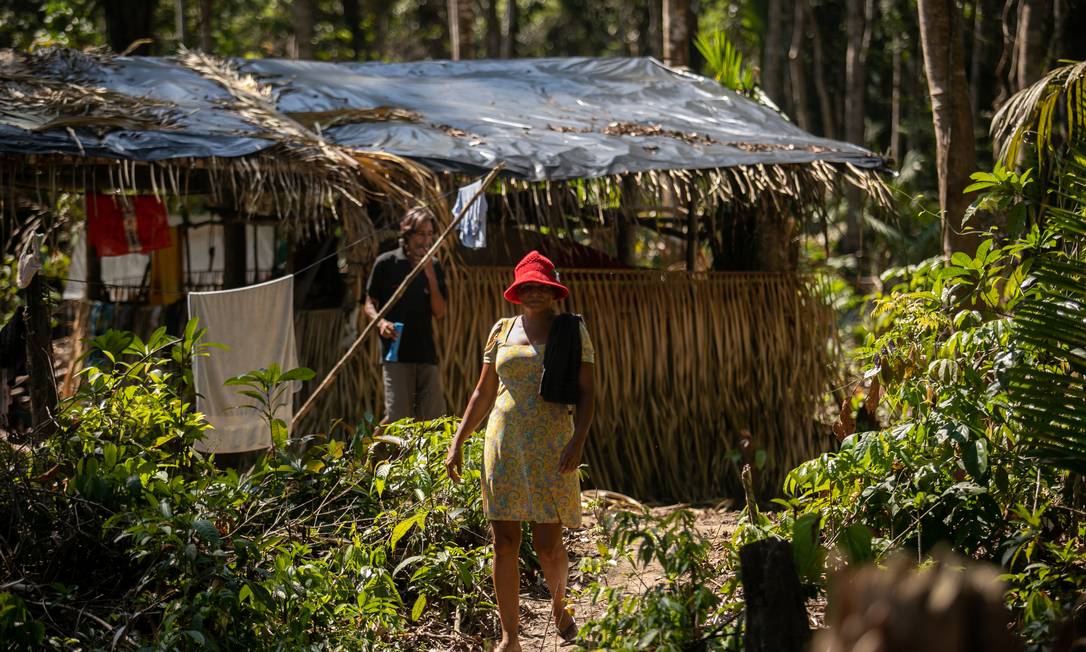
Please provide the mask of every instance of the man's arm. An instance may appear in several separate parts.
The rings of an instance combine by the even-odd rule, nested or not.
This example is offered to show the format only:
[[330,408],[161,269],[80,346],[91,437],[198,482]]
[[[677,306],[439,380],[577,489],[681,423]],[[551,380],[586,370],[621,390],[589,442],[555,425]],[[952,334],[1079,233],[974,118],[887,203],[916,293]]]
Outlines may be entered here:
[[447,309],[446,301],[441,288],[441,287],[432,257],[423,267],[428,282],[431,311],[435,319],[440,320],[445,316]]
[[[379,261],[371,271],[366,287],[366,296],[364,304],[364,312],[370,321],[376,320],[379,310],[379,304],[374,295],[380,295],[384,293],[383,285],[384,271]],[[396,330],[392,323],[384,318],[376,325],[380,336],[385,339],[396,339]]]
[[[382,318],[376,326],[381,337],[387,339],[396,339],[397,334],[395,328],[391,322]],[[364,305],[364,311],[371,322],[377,317],[379,310],[373,297],[367,295]]]

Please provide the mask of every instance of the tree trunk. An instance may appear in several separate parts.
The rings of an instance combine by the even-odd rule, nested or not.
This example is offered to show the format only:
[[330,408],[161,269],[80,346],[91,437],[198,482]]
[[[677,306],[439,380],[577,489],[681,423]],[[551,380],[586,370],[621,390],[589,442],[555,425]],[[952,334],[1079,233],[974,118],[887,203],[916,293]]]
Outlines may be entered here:
[[213,51],[212,28],[212,0],[200,0],[200,14],[199,31],[200,39],[199,41],[201,50],[209,53]]
[[961,17],[954,0],[918,0],[918,14],[923,56],[931,101],[936,143],[936,163],[939,180],[939,194],[942,217],[942,236],[944,254],[949,257],[955,251],[972,252],[976,244],[976,237],[962,234],[961,223],[971,199],[961,192],[970,182],[969,176],[977,166],[972,121],[962,51]]
[[896,34],[892,37],[891,48],[891,113],[889,151],[890,156],[896,165],[900,165],[902,161],[902,68],[902,37]]
[[484,0],[486,19],[486,48],[487,56],[491,58],[497,58],[501,56],[502,29],[498,12],[498,4],[499,0]]
[[805,3],[797,1],[794,5],[794,17],[791,43],[788,54],[792,95],[795,105],[794,114],[800,128],[810,132],[813,126],[807,94],[807,85],[804,67],[805,55],[803,57],[806,28],[806,16]]
[[448,12],[448,24],[450,36],[450,52],[452,60],[470,59],[475,58],[473,32],[473,14],[470,0],[447,0]]
[[363,60],[366,40],[364,31],[362,26],[361,9],[359,0],[342,0],[342,11],[343,19],[351,36],[351,43],[354,60]]
[[390,16],[390,12],[384,9],[385,6],[383,2],[370,0],[367,4],[369,15],[373,16],[374,20],[374,36],[372,40],[371,51],[371,58],[374,60],[383,60],[387,54],[387,37],[389,29]]
[[503,23],[502,58],[512,58],[516,57],[517,48],[516,43],[518,35],[519,21],[518,10],[516,0],[506,0],[506,4],[503,19]]
[[[119,53],[128,51],[134,55],[150,55],[154,53],[153,40],[153,18],[158,0],[146,0],[142,2],[128,2],[124,0],[101,0],[101,5],[104,11],[108,41],[110,48]],[[131,46],[140,39],[152,39],[152,43],[142,44],[136,47]]]
[[649,47],[648,51],[649,55],[661,59],[663,58],[662,17],[662,0],[648,0],[648,39]]
[[669,66],[676,67],[688,67],[690,62],[689,57],[689,47],[690,37],[688,29],[690,22],[690,0],[663,0],[662,11],[662,26],[664,50],[664,63]]
[[766,35],[763,51],[763,63],[760,84],[763,90],[769,98],[780,106],[784,100],[782,89],[782,64],[785,58],[784,53],[782,21],[783,17],[782,0],[768,0]]
[[314,58],[314,9],[313,0],[293,0],[292,6],[293,10],[295,46],[293,58],[305,60],[310,60]]
[[1051,0],[1023,0],[1019,3],[1015,46],[1016,52],[1015,60],[1016,66],[1014,71],[1015,91],[1021,90],[1031,85],[1039,79],[1045,70],[1048,41],[1045,34],[1045,25],[1051,10]]
[[833,106],[825,77],[825,68],[820,26],[816,15],[810,6],[808,0],[797,0],[797,2],[803,4],[805,8],[805,14],[811,18],[812,53],[814,72],[814,81],[819,103],[819,109],[822,121],[822,136],[829,138],[834,138],[836,133],[833,117],[836,113]]
[[801,585],[793,558],[792,544],[777,537],[770,537],[740,547],[740,572],[746,605],[744,649],[748,652],[800,652],[806,649],[811,637]]
[[186,19],[187,10],[185,0],[175,0],[175,27],[178,44],[183,47],[187,45],[188,39],[188,33]]
[[997,110],[1013,93],[1011,80],[1013,76],[1015,51],[1014,22],[1017,13],[1015,9],[1018,0],[1004,0],[1004,4],[1001,12],[1002,40],[1001,54],[996,66],[995,72],[998,89],[993,105],[993,109]]
[[[845,74],[846,79],[845,100],[845,140],[861,146],[865,145],[865,109],[866,55],[870,39],[873,7],[873,0],[848,0],[846,18],[847,40]],[[864,198],[859,189],[850,186],[846,191],[848,210],[845,234],[840,244],[840,252],[851,253],[862,250],[863,208]],[[860,276],[868,272],[861,264]]]
[[453,61],[458,61],[461,57],[461,45],[460,30],[461,26],[460,13],[460,0],[447,0],[447,18],[449,34],[450,50],[450,56]]

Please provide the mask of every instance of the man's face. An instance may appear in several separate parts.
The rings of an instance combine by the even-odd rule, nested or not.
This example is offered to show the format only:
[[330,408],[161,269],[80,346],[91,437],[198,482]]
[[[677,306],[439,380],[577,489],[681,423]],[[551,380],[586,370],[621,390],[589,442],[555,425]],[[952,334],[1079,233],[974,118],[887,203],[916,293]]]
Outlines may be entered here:
[[408,257],[414,260],[419,260],[423,257],[433,244],[435,235],[432,223],[427,221],[418,226],[406,239],[406,253]]

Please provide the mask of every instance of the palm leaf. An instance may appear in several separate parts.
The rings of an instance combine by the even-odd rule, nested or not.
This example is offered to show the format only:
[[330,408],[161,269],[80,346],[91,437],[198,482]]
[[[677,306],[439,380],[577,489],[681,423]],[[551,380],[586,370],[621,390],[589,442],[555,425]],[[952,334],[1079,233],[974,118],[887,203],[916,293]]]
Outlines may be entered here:
[[1015,419],[1020,427],[1019,442],[1024,452],[1062,468],[1086,474],[1086,250],[1086,187],[1083,183],[1082,167],[1073,155],[1064,159],[1059,188],[1046,212],[1047,223],[1059,238],[1061,246],[1039,252],[1031,267],[1032,284],[1017,309],[1012,322],[1017,362],[1007,370],[1006,384]]
[[[1067,62],[1068,64],[1051,71],[1036,83],[1014,95],[999,110],[992,121],[991,133],[998,146],[998,159],[1008,167],[1016,166],[1024,144],[1032,140],[1036,148],[1039,165],[1044,168],[1046,158],[1059,148],[1059,139],[1065,139],[1063,143],[1072,146],[1080,144],[1086,135],[1086,99],[1083,94],[1086,77],[1086,62]],[[1061,96],[1066,114],[1062,130],[1054,130],[1053,126]]]

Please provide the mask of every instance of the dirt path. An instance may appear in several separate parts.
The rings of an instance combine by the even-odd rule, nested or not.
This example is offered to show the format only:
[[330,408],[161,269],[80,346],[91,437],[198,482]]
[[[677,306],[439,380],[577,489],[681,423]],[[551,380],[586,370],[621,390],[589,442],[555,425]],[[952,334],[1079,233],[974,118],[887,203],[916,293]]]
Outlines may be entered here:
[[[549,616],[549,598],[541,578],[539,582],[521,593],[522,633],[522,647],[525,652],[553,652],[557,650],[570,651],[577,648],[563,645]],[[583,621],[599,616],[604,610],[605,604],[593,604],[589,596],[577,597],[578,593],[590,580],[576,571],[580,558],[599,556],[597,543],[601,541],[597,523],[597,516],[586,510],[583,529],[568,533],[566,542],[571,558],[571,571],[570,586],[573,597],[573,605],[578,621]],[[695,527],[712,542],[711,557],[715,563],[723,556],[723,544],[729,540],[735,528],[739,513],[722,505],[715,508],[691,508],[681,505],[653,508],[654,515],[662,515],[681,507],[686,507],[696,513],[697,519]],[[661,578],[659,567],[651,566],[643,570],[624,562],[611,568],[603,580],[610,586],[621,586],[628,593],[641,593]]]

